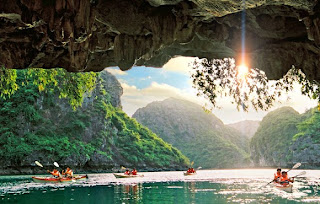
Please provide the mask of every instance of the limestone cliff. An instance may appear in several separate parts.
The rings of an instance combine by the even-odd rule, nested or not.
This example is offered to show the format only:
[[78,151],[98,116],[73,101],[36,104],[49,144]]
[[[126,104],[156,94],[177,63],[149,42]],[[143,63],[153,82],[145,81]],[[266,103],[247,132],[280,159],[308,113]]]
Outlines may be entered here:
[[52,162],[56,161],[63,167],[70,166],[78,172],[82,170],[92,172],[103,172],[117,170],[122,166],[129,168],[137,167],[141,170],[176,169],[184,169],[189,160],[178,150],[165,142],[148,129],[129,117],[120,109],[121,105],[119,99],[122,93],[122,86],[116,86],[119,82],[112,75],[105,71],[99,75],[97,85],[92,93],[88,93],[81,106],[74,111],[67,100],[59,98],[55,91],[39,92],[38,88],[31,81],[25,82],[27,70],[18,71],[18,83],[20,87],[16,93],[9,98],[0,100],[0,174],[44,173],[44,169],[35,166],[34,160],[38,160],[47,168],[53,168]]
[[4,64],[8,68],[15,68],[40,67],[47,68],[62,67],[70,71],[99,71],[110,66],[118,66],[124,71],[135,65],[142,65],[160,67],[171,58],[178,55],[185,56],[194,56],[210,58],[239,57],[241,51],[242,27],[245,23],[245,50],[248,62],[252,67],[256,67],[264,71],[270,79],[277,79],[282,77],[293,65],[305,72],[309,79],[320,80],[319,64],[320,26],[320,2],[316,0],[279,0],[275,1],[257,0],[248,0],[244,1],[234,0],[215,1],[209,0],[88,0],[79,1],[57,0],[3,0],[0,5],[0,64]]
[[241,137],[241,134],[235,130],[224,125],[223,122],[212,114],[205,113],[201,106],[188,101],[172,98],[170,98],[163,101],[150,103],[146,107],[138,109],[133,116],[137,121],[146,126],[156,133],[165,141],[178,148],[195,163],[195,166],[201,166],[205,168],[220,168],[241,167],[249,165],[248,144],[249,140],[245,137]]
[[228,126],[233,128],[240,132],[242,135],[250,139],[253,137],[257,130],[259,126],[261,121],[247,120],[243,121],[241,121],[236,123],[230,124],[228,124]]
[[250,144],[251,156],[255,165],[258,166],[284,166],[289,167],[298,162],[302,163],[304,168],[318,168],[320,163],[319,157],[320,153],[320,141],[319,128],[320,120],[317,109],[310,110],[303,114],[300,114],[290,107],[284,107],[269,113],[264,117],[256,133],[252,139]]

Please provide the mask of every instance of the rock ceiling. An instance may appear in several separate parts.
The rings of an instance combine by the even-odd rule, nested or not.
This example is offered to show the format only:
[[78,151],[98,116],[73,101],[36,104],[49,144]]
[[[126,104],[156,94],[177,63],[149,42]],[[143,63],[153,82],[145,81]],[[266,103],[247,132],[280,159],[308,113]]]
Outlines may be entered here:
[[39,67],[47,68],[62,67],[70,71],[99,71],[110,66],[118,66],[123,70],[129,69],[134,65],[141,65],[161,67],[171,58],[177,56],[194,56],[210,58],[239,57],[241,52],[241,30],[242,8],[246,7],[245,18],[245,25],[246,56],[249,64],[265,71],[270,79],[279,79],[294,65],[304,71],[310,79],[320,80],[319,60],[320,54],[320,4],[318,0],[246,0],[245,4],[240,0],[100,0],[2,0],[0,6],[0,64],[4,64],[8,68],[16,68]]

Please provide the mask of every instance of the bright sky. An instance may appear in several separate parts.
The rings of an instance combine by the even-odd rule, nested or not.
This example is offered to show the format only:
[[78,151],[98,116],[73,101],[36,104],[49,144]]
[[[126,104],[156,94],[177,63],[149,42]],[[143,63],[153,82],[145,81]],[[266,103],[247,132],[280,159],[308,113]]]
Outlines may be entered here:
[[[208,104],[210,103],[202,98],[196,96],[196,90],[192,86],[192,82],[190,76],[191,66],[188,65],[196,58],[186,57],[178,57],[170,60],[163,68],[141,67],[134,67],[128,71],[123,72],[117,68],[108,68],[107,70],[116,76],[120,82],[124,90],[124,94],[121,98],[123,109],[129,116],[132,116],[137,109],[141,108],[154,101],[161,101],[170,97],[180,98],[194,102],[201,105]],[[247,120],[261,120],[268,112],[256,111],[252,109],[247,112],[237,111],[236,106],[231,103],[231,98],[218,99],[218,104],[222,109],[215,108],[212,112],[226,124]],[[311,108],[317,106],[317,101],[309,99],[308,97],[301,95],[299,85],[297,84],[292,92],[285,94],[281,102],[276,104],[270,111],[283,106],[290,106],[299,112],[302,113]]]

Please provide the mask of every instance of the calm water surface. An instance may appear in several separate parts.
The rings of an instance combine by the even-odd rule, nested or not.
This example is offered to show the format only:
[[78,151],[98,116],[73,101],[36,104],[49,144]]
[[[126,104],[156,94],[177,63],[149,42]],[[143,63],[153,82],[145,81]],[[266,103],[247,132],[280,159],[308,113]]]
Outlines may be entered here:
[[[154,172],[144,173],[144,178],[137,178],[117,179],[111,174],[89,174],[89,180],[77,182],[70,184],[39,184],[32,181],[31,176],[0,176],[0,203],[20,203],[24,204],[43,203],[75,203],[79,204],[122,203],[156,204],[161,203],[172,203],[176,204],[185,203],[320,203],[320,170],[307,170],[305,177],[297,179],[294,185],[293,193],[287,193],[273,188],[272,185],[265,186],[272,178],[274,170],[266,169],[248,169],[244,170],[200,170],[196,176],[183,176],[183,172]],[[290,176],[297,174],[302,170],[294,170],[290,172]]]

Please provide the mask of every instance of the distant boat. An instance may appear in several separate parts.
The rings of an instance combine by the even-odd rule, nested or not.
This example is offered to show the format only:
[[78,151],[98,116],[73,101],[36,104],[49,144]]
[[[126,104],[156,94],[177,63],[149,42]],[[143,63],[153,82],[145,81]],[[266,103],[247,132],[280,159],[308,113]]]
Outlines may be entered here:
[[84,180],[88,178],[88,176],[87,175],[83,175],[81,176],[76,176],[72,178],[62,178],[46,177],[35,177],[37,176],[32,177],[33,181],[39,183],[65,183],[74,182],[78,180]]
[[142,174],[133,175],[121,174],[114,174],[116,173],[112,174],[117,178],[133,178],[140,177],[144,177],[144,175]]
[[196,172],[192,173],[188,172],[184,172],[184,176],[189,176],[198,174]]

